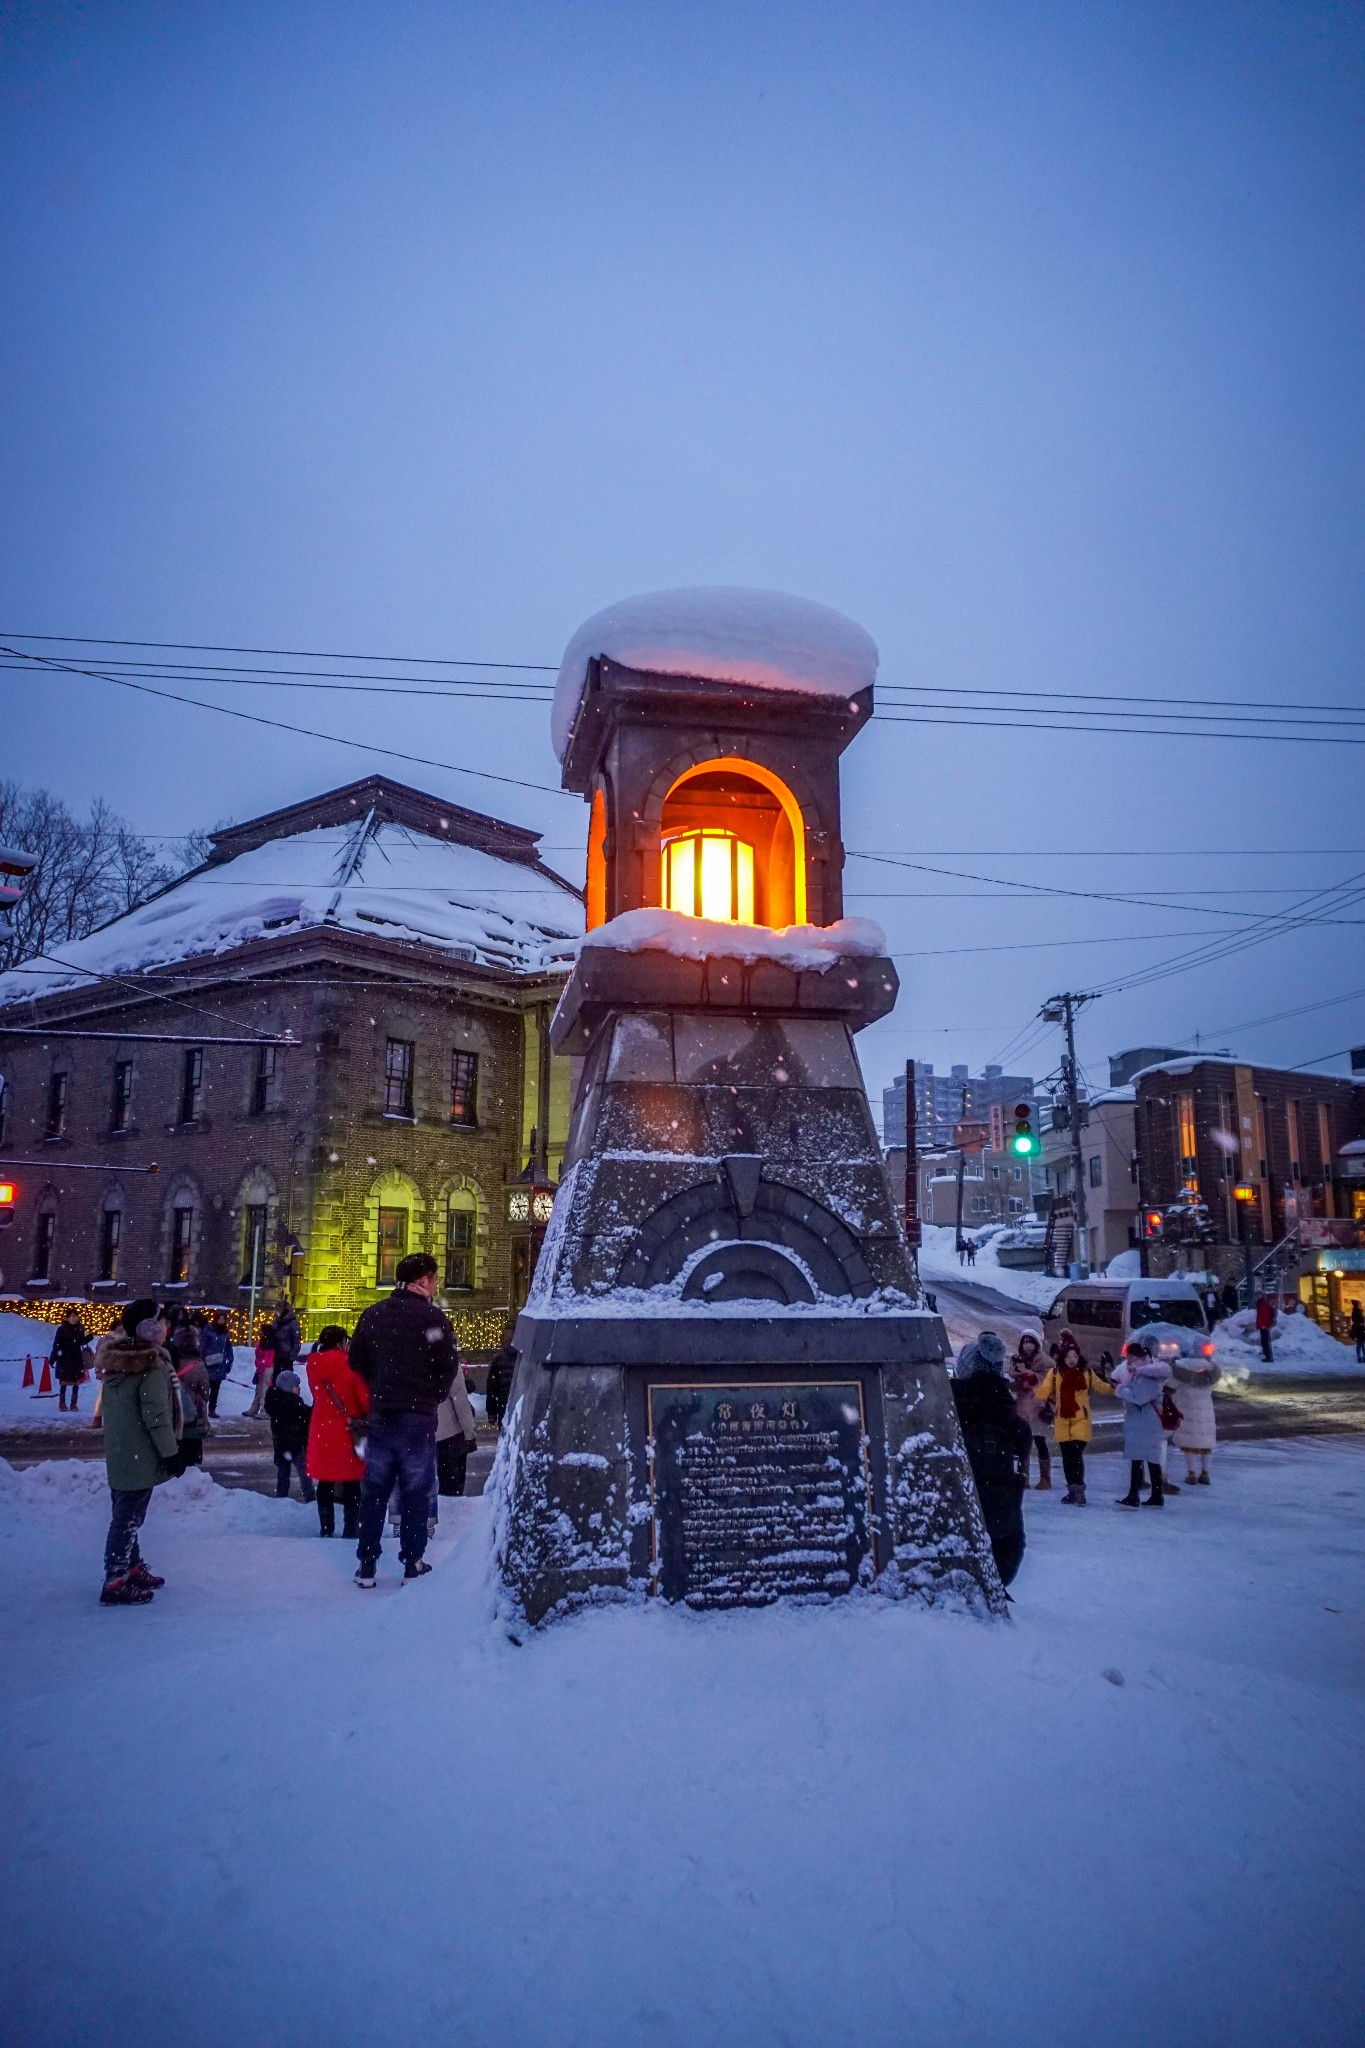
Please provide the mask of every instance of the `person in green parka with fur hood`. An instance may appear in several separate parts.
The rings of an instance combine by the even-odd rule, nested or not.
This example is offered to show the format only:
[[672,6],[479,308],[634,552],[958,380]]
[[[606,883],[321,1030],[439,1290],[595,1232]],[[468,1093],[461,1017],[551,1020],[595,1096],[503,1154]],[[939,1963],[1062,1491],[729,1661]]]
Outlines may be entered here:
[[166,1342],[167,1326],[153,1299],[130,1302],[122,1312],[121,1327],[105,1336],[96,1355],[96,1369],[102,1378],[104,1446],[113,1509],[105,1552],[105,1581],[100,1604],[113,1605],[146,1604],[165,1580],[151,1573],[140,1556],[139,1533],[155,1486],[175,1473],[183,1422],[181,1390]]

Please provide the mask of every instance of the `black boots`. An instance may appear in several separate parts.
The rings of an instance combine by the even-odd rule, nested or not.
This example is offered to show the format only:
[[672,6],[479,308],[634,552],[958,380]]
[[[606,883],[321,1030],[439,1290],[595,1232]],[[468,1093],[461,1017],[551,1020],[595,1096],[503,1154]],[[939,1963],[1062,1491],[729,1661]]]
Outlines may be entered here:
[[1130,1487],[1128,1493],[1116,1502],[1117,1506],[1128,1509],[1135,1509],[1143,1504],[1140,1493],[1143,1470],[1142,1461],[1138,1460],[1130,1462]]
[[[1148,1469],[1150,1475],[1151,1489],[1149,1497],[1140,1504],[1147,1507],[1163,1507],[1165,1503],[1164,1498],[1163,1475],[1159,1464],[1149,1462]],[[1135,1484],[1140,1483],[1141,1465],[1137,1464],[1133,1467],[1136,1475]]]

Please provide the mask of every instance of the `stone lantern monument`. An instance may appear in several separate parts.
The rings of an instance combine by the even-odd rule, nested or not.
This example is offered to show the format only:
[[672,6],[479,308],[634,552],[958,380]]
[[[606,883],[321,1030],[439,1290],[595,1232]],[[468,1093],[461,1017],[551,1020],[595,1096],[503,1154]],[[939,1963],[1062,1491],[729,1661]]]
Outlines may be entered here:
[[918,1307],[851,1036],[892,1009],[898,982],[877,927],[844,916],[838,759],[871,714],[877,649],[860,627],[821,606],[775,593],[703,589],[632,599],[590,620],[569,643],[556,696],[553,728],[565,784],[590,803],[586,939],[551,1026],[552,1043],[579,1062],[565,1171],[516,1341],[519,1358],[497,1475],[499,1564],[510,1596],[530,1623],[597,1600],[654,1595],[704,1608],[836,1595],[860,1586],[1004,1609],[955,1415],[942,1321]]

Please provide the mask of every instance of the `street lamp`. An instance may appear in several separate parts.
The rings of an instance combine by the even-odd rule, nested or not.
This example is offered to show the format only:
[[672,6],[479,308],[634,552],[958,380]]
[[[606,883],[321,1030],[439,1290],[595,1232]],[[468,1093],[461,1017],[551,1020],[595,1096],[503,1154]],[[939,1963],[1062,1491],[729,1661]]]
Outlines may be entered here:
[[1240,1181],[1234,1184],[1233,1193],[1237,1208],[1240,1236],[1244,1254],[1244,1288],[1247,1308],[1252,1305],[1252,1268],[1251,1245],[1249,1230],[1250,1205],[1258,1199],[1258,1187],[1252,1183]]

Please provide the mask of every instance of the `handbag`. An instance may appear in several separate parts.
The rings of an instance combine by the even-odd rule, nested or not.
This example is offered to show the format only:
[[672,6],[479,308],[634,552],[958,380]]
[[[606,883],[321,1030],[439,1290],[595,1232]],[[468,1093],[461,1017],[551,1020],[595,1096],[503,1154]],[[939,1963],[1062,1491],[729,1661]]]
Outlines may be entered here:
[[329,1382],[324,1381],[322,1385],[324,1391],[341,1414],[347,1426],[353,1450],[362,1455],[367,1434],[368,1415],[352,1416]]
[[1168,1433],[1177,1430],[1183,1419],[1183,1412],[1176,1403],[1168,1387],[1163,1387],[1160,1409],[1160,1420],[1163,1431]]

